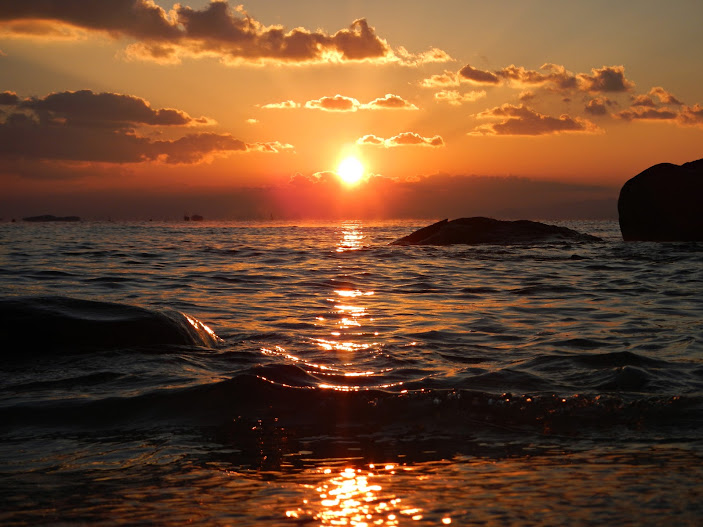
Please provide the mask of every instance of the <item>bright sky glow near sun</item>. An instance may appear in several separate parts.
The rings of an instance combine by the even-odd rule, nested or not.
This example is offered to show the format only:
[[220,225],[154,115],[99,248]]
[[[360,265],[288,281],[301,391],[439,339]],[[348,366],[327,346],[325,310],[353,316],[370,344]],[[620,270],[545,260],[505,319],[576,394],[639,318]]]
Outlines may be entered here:
[[483,214],[501,217],[612,217],[618,190],[626,180],[656,162],[682,163],[703,157],[703,69],[701,65],[703,3],[698,0],[661,1],[443,1],[429,8],[426,2],[286,0],[248,2],[115,0],[76,2],[24,0],[0,5],[0,218],[49,213],[118,218],[177,217],[186,210],[214,218],[339,218],[451,217]]

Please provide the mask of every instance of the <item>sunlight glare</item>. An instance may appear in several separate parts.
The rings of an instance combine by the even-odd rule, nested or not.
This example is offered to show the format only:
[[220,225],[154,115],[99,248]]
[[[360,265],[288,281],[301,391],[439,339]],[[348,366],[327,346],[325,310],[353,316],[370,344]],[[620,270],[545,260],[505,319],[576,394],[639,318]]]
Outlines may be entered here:
[[337,174],[344,183],[351,186],[358,184],[361,180],[364,174],[364,168],[362,163],[354,156],[348,156],[339,163],[337,170]]

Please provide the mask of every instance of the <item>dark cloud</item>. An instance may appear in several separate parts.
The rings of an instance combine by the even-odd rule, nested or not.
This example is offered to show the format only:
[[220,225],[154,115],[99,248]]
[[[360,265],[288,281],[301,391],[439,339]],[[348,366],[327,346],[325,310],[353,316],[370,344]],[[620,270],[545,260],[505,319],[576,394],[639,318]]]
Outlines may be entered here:
[[685,106],[680,113],[678,117],[679,123],[688,126],[703,126],[703,106],[696,104],[693,107]]
[[625,78],[624,70],[624,66],[604,66],[600,69],[592,68],[590,75],[584,73],[577,75],[582,90],[593,93],[602,92],[626,92],[634,88],[634,84]]
[[194,120],[184,112],[176,109],[152,109],[146,100],[133,96],[111,93],[96,94],[88,90],[54,93],[42,98],[35,97],[21,100],[15,95],[6,99],[15,101],[11,110],[0,123],[0,156],[3,160],[54,161],[66,162],[137,163],[148,161],[159,161],[167,163],[196,163],[213,156],[236,152],[277,152],[293,148],[279,142],[263,143],[246,143],[227,134],[205,133],[192,133],[176,139],[156,140],[138,134],[135,127],[144,125],[176,128],[208,120],[203,118]]
[[55,1],[47,0],[24,0],[0,4],[0,24],[8,33],[33,37],[42,36],[55,36],[62,26],[70,28],[106,33],[115,38],[125,37],[138,40],[127,48],[127,56],[167,63],[179,62],[182,57],[214,56],[229,64],[245,62],[310,63],[359,61],[394,62],[415,65],[428,62],[449,61],[450,57],[443,50],[434,49],[418,55],[409,54],[404,48],[394,52],[385,40],[378,36],[365,19],[357,19],[349,27],[332,34],[299,28],[288,31],[277,25],[267,26],[248,15],[241,6],[232,9],[227,0],[214,0],[201,9],[176,4],[173,10],[168,13],[150,0],[103,0],[99,2],[76,0]]
[[532,136],[568,132],[593,133],[598,131],[597,127],[589,121],[564,115],[557,118],[541,114],[523,105],[517,106],[508,104],[479,113],[478,118],[502,118],[502,122],[480,126],[471,134],[506,135],[528,135]]
[[460,69],[458,73],[459,77],[476,84],[483,85],[496,85],[501,82],[499,77],[495,74],[488,71],[480,70],[467,65]]
[[401,146],[411,146],[416,145],[434,147],[441,147],[445,145],[443,138],[441,136],[427,137],[422,136],[414,132],[403,132],[386,140],[382,138],[372,134],[364,136],[358,139],[357,144],[366,145],[382,146],[386,148]]
[[666,108],[657,108],[637,107],[635,106],[630,109],[619,112],[615,114],[615,117],[628,121],[637,120],[675,120],[678,114]]
[[58,119],[64,120],[70,124],[116,127],[138,125],[180,126],[202,121],[204,119],[195,120],[184,112],[174,109],[152,109],[147,101],[138,97],[113,93],[94,93],[90,90],[79,90],[81,91],[52,93],[42,98],[32,98],[24,100],[17,106],[21,109],[30,109],[34,111],[45,120]]
[[606,97],[598,97],[588,101],[585,107],[585,112],[594,115],[604,115],[608,113],[607,107],[617,104]]
[[0,105],[5,105],[12,106],[16,105],[19,101],[19,99],[15,92],[5,91],[0,93]]
[[523,87],[539,87],[560,93],[566,93],[576,91],[584,91],[589,93],[612,92],[623,92],[630,91],[635,85],[624,77],[624,66],[605,66],[599,69],[592,69],[590,74],[574,74],[567,70],[564,66],[545,62],[538,70],[532,70],[512,64],[501,69],[490,71],[477,69],[470,65],[466,65],[456,73],[447,71],[443,74],[433,76],[420,81],[423,87],[440,87],[455,86],[463,82],[491,86],[495,86],[506,83],[518,88]]

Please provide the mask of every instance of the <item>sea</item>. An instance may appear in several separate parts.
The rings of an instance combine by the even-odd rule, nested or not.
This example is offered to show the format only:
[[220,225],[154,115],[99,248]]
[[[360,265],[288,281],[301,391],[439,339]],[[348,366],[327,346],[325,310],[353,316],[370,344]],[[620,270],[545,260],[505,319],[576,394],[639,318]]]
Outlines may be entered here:
[[4,525],[176,525],[288,526],[523,525],[623,526],[703,524],[703,243],[623,243],[616,221],[550,222],[600,237],[602,241],[508,245],[394,246],[390,242],[430,223],[427,219],[377,222],[152,222],[0,223],[0,523]]

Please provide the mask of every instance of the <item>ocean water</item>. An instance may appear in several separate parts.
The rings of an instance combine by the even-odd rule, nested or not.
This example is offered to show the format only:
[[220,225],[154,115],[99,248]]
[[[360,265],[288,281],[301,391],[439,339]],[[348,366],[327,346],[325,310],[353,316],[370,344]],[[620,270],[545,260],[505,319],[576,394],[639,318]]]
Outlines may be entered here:
[[333,223],[0,223],[0,522],[4,525],[194,524],[199,525],[698,525],[703,523],[703,243],[624,243],[614,222],[565,222],[560,224],[603,238],[601,242],[504,246],[400,247],[387,245],[429,221],[370,223],[353,221]]

